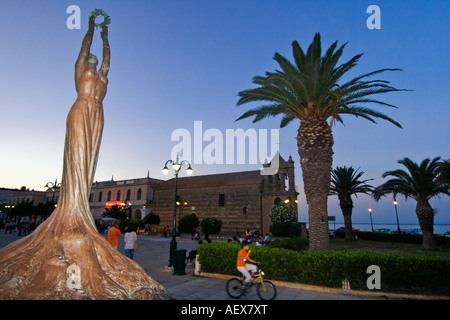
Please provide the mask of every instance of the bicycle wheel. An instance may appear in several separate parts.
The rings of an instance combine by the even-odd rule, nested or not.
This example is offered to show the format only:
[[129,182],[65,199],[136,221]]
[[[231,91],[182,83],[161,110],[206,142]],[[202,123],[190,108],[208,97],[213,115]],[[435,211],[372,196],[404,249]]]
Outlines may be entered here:
[[264,281],[263,283],[260,282],[257,286],[257,293],[258,297],[262,300],[274,300],[277,294],[277,291],[275,286],[272,282],[268,281]]
[[236,278],[232,278],[228,280],[226,284],[226,290],[228,295],[232,298],[236,299],[240,298],[243,294],[243,290],[241,289],[242,285],[242,281],[240,279]]

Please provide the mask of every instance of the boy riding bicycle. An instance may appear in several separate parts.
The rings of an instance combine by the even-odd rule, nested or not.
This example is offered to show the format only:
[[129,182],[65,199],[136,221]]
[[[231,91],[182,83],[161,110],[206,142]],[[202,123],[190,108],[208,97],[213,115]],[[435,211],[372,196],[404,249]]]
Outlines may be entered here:
[[242,289],[246,291],[248,287],[252,281],[252,275],[256,273],[257,269],[258,268],[254,265],[245,263],[248,261],[256,264],[260,263],[253,260],[249,257],[251,250],[249,250],[249,245],[245,240],[242,244],[242,249],[238,252],[237,259],[237,267],[238,271],[242,273],[244,277],[244,281]]

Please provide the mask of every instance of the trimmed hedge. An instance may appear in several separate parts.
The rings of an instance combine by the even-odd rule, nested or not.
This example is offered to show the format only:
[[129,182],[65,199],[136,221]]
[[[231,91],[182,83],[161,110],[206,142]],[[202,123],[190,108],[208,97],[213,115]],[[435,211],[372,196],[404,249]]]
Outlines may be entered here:
[[[419,293],[428,293],[450,295],[450,259],[427,255],[397,254],[385,254],[366,252],[332,251],[298,252],[290,250],[277,248],[271,248],[267,246],[251,246],[251,258],[261,262],[267,277],[271,279],[308,284],[335,287],[340,287],[343,280],[349,280],[352,289],[367,289],[367,279],[372,275],[366,271],[370,265],[376,265],[380,267],[381,273],[381,290],[386,292]],[[199,246],[199,261],[203,271],[208,272],[235,275],[240,275],[236,268],[236,257],[241,245],[215,242],[210,244]]]

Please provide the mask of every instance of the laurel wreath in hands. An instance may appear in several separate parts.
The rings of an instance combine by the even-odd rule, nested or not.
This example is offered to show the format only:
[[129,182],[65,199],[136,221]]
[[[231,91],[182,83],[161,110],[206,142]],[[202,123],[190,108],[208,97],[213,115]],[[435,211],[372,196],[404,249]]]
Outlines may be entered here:
[[91,11],[89,15],[89,20],[92,16],[96,17],[100,15],[104,17],[104,21],[100,23],[95,23],[95,28],[102,27],[109,25],[111,22],[110,16],[106,14],[104,10],[100,9],[96,9],[92,11]]

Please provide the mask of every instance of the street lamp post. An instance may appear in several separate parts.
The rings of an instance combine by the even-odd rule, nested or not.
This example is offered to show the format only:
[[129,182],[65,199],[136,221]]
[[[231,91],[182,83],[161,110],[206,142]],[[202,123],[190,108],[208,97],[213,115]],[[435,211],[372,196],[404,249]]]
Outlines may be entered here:
[[373,227],[372,214],[372,208],[370,208],[368,209],[369,213],[371,222],[371,227],[373,233],[374,231]]
[[398,234],[402,233],[400,231],[399,222],[398,215],[397,206],[398,202],[394,199],[393,203],[395,207],[396,217],[398,230]]
[[47,183],[44,187],[46,190],[51,189],[53,193],[52,202],[55,203],[55,192],[56,192],[58,188],[60,188],[61,185],[62,184],[57,182],[57,179],[55,179],[55,182],[47,182]]
[[170,245],[169,264],[168,266],[170,267],[174,266],[175,256],[175,252],[177,248],[176,235],[176,220],[177,202],[178,174],[183,164],[188,164],[188,169],[187,167],[186,172],[189,176],[193,173],[193,169],[191,168],[191,164],[186,160],[179,162],[179,157],[177,153],[177,157],[175,161],[171,160],[166,161],[164,168],[162,170],[164,174],[168,174],[170,170],[168,169],[167,165],[171,162],[175,173],[175,185],[173,217],[172,238]]

